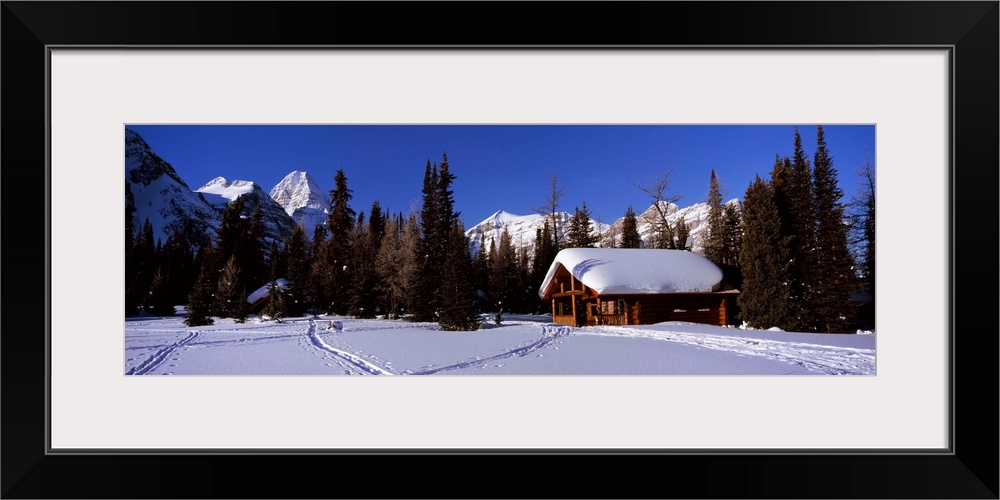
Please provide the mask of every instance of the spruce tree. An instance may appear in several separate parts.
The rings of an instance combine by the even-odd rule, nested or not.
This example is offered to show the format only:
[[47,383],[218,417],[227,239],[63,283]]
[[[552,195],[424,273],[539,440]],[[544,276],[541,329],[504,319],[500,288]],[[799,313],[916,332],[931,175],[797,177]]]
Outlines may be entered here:
[[717,264],[722,264],[724,260],[725,246],[725,215],[722,203],[722,197],[720,185],[713,168],[711,172],[708,196],[707,202],[709,207],[709,211],[707,221],[707,233],[704,242],[704,255]]
[[770,189],[758,176],[745,192],[743,216],[743,242],[739,259],[743,274],[743,287],[737,301],[744,322],[754,328],[763,329],[777,326],[785,329],[789,323],[788,266],[787,237],[782,237],[779,213]]
[[493,310],[510,310],[515,307],[515,296],[519,291],[517,285],[517,266],[516,257],[509,233],[505,227],[500,237],[499,245],[492,244],[489,257],[490,265],[490,276],[489,280]]
[[638,225],[636,215],[631,205],[629,205],[623,219],[622,226],[622,237],[620,247],[623,248],[641,248],[642,243],[638,229]]
[[375,318],[378,311],[376,283],[377,279],[374,260],[376,250],[374,246],[374,237],[371,232],[372,226],[371,221],[366,225],[363,212],[358,218],[352,241],[354,267],[351,276],[351,288],[349,313],[357,318]]
[[675,241],[670,248],[688,251],[691,251],[690,230],[684,218],[680,216],[674,227]]
[[353,266],[352,262],[353,252],[350,246],[356,212],[348,205],[353,196],[353,191],[347,187],[347,179],[342,169],[338,169],[334,179],[335,189],[330,192],[331,202],[329,213],[327,228],[330,233],[330,238],[327,248],[327,259],[329,266],[328,282],[326,288],[330,302],[329,313],[344,314],[348,313],[350,279],[349,275]]
[[377,279],[378,291],[384,302],[388,319],[397,319],[403,306],[405,295],[404,285],[402,244],[401,231],[401,216],[390,218],[383,238],[375,259],[375,268]]
[[822,332],[842,333],[851,331],[854,320],[849,296],[855,284],[852,261],[847,242],[847,226],[842,202],[843,192],[838,186],[837,173],[833,166],[833,160],[828,151],[822,127],[817,126],[817,148],[814,156],[813,175],[814,212],[816,216],[814,244],[810,281],[810,309],[813,329]]
[[811,290],[817,278],[815,266],[815,229],[816,219],[813,190],[812,167],[803,149],[800,135],[796,127],[794,135],[794,153],[792,159],[789,196],[789,214],[792,227],[792,261],[790,295],[795,310],[800,312],[791,328],[797,331],[816,331],[816,325],[813,319]]
[[304,315],[311,302],[308,294],[311,265],[309,257],[309,243],[305,234],[300,225],[295,226],[285,245],[286,273],[287,286],[285,292],[285,315],[289,317],[296,317]]
[[200,326],[213,324],[214,320],[211,316],[213,312],[214,292],[215,284],[213,278],[215,274],[212,259],[203,259],[201,273],[188,297],[186,308],[188,314],[184,321],[187,326]]
[[441,285],[441,299],[440,312],[438,321],[442,330],[455,331],[471,331],[480,329],[480,318],[476,306],[476,297],[474,288],[471,281],[472,262],[468,244],[461,224],[456,222],[453,226],[448,239],[448,247]]
[[590,212],[584,201],[582,208],[576,207],[570,221],[570,227],[567,240],[567,248],[592,248],[599,240],[599,236],[595,234],[593,230]]
[[402,281],[401,286],[401,300],[400,309],[412,313],[415,308],[420,308],[418,303],[424,299],[419,296],[419,286],[421,275],[423,258],[420,251],[421,245],[420,225],[417,213],[411,213],[406,219],[400,232],[400,245],[398,253]]
[[240,303],[246,300],[246,296],[239,296],[243,287],[240,270],[238,266],[236,256],[230,256],[222,270],[217,284],[215,297],[216,301],[215,310],[217,316],[222,317],[235,317],[237,308],[240,307]]
[[742,244],[742,217],[737,205],[731,204],[727,204],[724,209],[723,240],[723,251],[721,261],[724,266],[739,267],[739,256]]
[[325,226],[317,225],[314,230],[310,254],[311,263],[309,271],[307,291],[310,303],[307,311],[316,316],[327,311],[330,301],[326,286],[330,276],[330,267],[327,257],[328,253]]
[[153,315],[160,316],[173,316],[175,313],[174,302],[169,289],[168,277],[163,271],[161,266],[156,269],[151,280],[150,293],[150,311]]
[[420,216],[421,237],[420,244],[415,250],[414,261],[418,269],[417,276],[412,288],[410,309],[412,313],[411,320],[421,322],[434,321],[438,305],[438,290],[440,283],[441,260],[440,245],[441,237],[440,230],[441,211],[439,201],[439,187],[437,165],[432,165],[429,158],[426,164],[422,192],[423,200]]

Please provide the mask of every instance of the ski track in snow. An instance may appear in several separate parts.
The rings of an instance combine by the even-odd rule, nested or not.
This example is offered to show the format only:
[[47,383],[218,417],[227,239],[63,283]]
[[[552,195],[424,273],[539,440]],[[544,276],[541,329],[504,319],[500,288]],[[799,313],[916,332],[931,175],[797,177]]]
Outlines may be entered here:
[[543,326],[542,331],[542,338],[534,342],[501,353],[493,356],[484,358],[480,357],[470,360],[452,365],[427,369],[414,372],[407,371],[403,374],[422,375],[429,375],[451,370],[469,368],[487,364],[498,360],[516,357],[523,357],[548,346],[558,338],[568,335],[571,330],[569,327],[561,326]]
[[762,357],[783,361],[811,371],[837,375],[856,374],[874,374],[875,360],[875,350],[833,346],[796,342],[785,342],[753,338],[743,337],[637,329],[624,327],[602,326],[578,330],[578,333],[600,335],[640,337],[675,342],[742,355]]
[[190,343],[199,335],[199,331],[193,331],[181,340],[157,350],[154,354],[142,362],[127,371],[125,375],[145,375],[162,364],[174,350]]
[[374,375],[393,375],[393,373],[384,369],[369,363],[350,353],[334,348],[328,344],[318,335],[316,324],[314,319],[310,319],[308,330],[306,334],[313,346],[334,356],[339,359],[347,362],[366,373]]

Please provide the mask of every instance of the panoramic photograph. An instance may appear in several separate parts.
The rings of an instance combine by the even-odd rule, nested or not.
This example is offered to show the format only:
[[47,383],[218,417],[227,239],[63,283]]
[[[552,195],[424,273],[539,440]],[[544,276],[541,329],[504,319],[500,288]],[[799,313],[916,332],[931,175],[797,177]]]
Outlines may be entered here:
[[123,131],[125,261],[123,351],[125,375],[876,375],[875,289],[875,125],[822,124],[752,125],[188,125],[126,124]]

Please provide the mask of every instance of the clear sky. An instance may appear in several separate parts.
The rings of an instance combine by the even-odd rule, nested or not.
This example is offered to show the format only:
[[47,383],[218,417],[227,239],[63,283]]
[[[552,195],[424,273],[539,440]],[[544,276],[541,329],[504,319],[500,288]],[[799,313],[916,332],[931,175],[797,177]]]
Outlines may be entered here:
[[[456,206],[468,229],[500,209],[519,215],[534,213],[533,208],[545,205],[551,177],[555,172],[564,190],[559,209],[570,213],[585,201],[594,218],[608,224],[622,216],[630,203],[638,213],[651,205],[651,198],[635,185],[647,185],[658,175],[672,168],[668,194],[681,196],[680,206],[706,201],[711,168],[722,182],[724,199],[741,198],[756,174],[767,180],[776,155],[792,156],[795,125],[275,125],[128,125],[145,139],[155,153],[171,164],[192,190],[217,177],[253,181],[268,191],[292,170],[307,171],[322,190],[332,190],[335,171],[342,167],[353,192],[352,209],[368,212],[374,199],[393,213],[419,209],[424,168],[427,160],[439,163],[444,152],[456,177],[454,187]],[[857,170],[868,158],[875,167],[875,125],[823,125],[825,138],[847,200],[856,194]],[[815,150],[816,124],[797,124],[809,160]]]

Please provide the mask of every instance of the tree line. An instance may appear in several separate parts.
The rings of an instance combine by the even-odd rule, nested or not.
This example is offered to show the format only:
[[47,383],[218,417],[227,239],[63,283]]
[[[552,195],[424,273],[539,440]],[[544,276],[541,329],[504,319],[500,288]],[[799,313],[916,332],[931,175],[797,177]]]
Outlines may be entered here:
[[[241,323],[251,313],[247,295],[267,282],[269,292],[261,316],[277,320],[309,314],[335,314],[364,318],[387,317],[439,323],[444,330],[478,330],[481,312],[489,311],[522,313],[546,312],[537,293],[557,253],[564,248],[585,247],[653,248],[691,250],[690,233],[683,217],[670,217],[669,171],[656,177],[650,185],[637,185],[656,207],[644,221],[652,230],[645,240],[639,235],[640,218],[629,205],[622,220],[621,234],[603,238],[595,229],[585,201],[565,221],[558,210],[562,192],[553,174],[545,205],[534,209],[546,219],[535,235],[533,255],[521,241],[516,244],[506,229],[486,247],[485,233],[473,258],[461,219],[454,206],[453,175],[445,153],[439,163],[426,160],[420,211],[391,214],[376,200],[367,212],[355,212],[350,203],[353,196],[343,169],[336,170],[326,225],[314,227],[311,236],[299,225],[285,241],[268,241],[259,210],[246,217],[240,197],[228,204],[221,216],[216,238],[193,242],[173,233],[161,245],[147,220],[137,229],[130,213],[126,213],[126,316],[144,309],[155,315],[174,315],[174,304],[187,304],[187,325],[210,324],[213,317],[230,317]],[[845,205],[821,126],[817,128],[817,149],[810,163],[795,129],[793,156],[777,156],[768,181],[757,178],[746,190],[742,205],[722,204],[720,180],[711,170],[707,196],[709,209],[701,252],[723,269],[726,283],[740,289],[737,316],[749,326],[797,331],[846,332],[872,317],[862,317],[850,298],[851,291],[874,292],[874,171],[868,164],[862,172],[866,187],[852,203]]]

